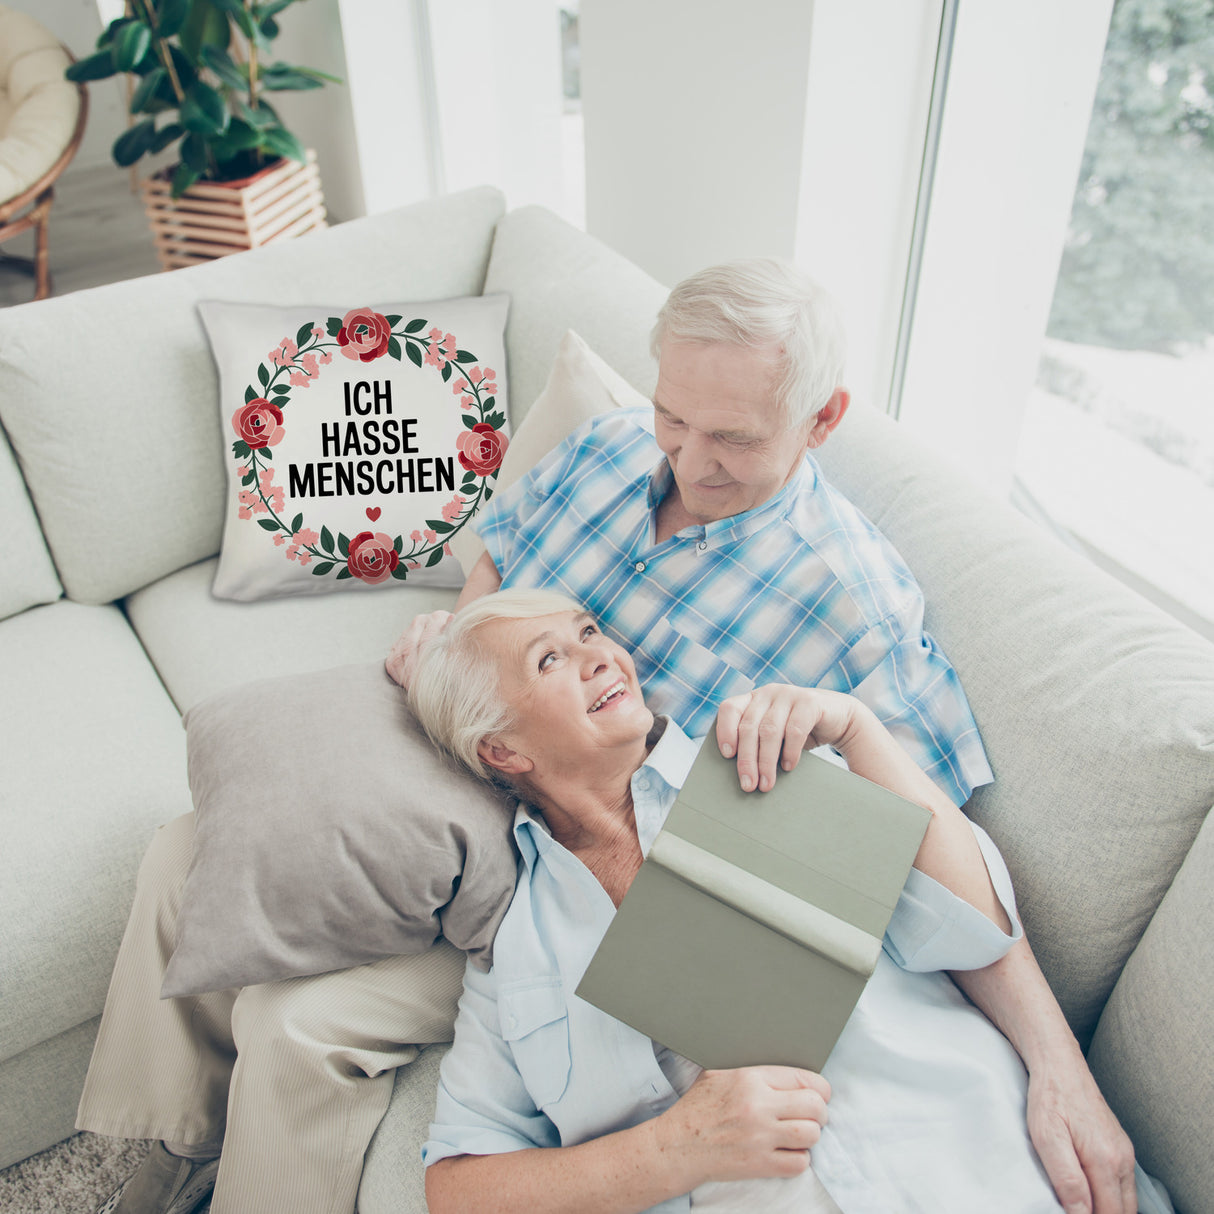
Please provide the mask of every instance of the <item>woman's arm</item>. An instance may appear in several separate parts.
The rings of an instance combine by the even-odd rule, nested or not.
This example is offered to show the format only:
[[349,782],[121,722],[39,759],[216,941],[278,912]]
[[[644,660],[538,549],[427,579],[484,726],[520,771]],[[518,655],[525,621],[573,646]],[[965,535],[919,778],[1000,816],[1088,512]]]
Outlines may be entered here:
[[709,1181],[798,1175],[808,1167],[810,1148],[820,1139],[830,1087],[818,1074],[789,1067],[762,1066],[702,1073],[685,1095],[657,1118],[576,1146],[519,1150],[495,1155],[461,1155],[440,1160],[426,1170],[426,1197],[431,1214],[492,1210],[497,1214],[562,1214],[573,1209],[582,1214],[634,1214]]
[[851,771],[927,808],[933,816],[914,862],[916,867],[983,913],[1005,933],[1012,933],[1012,925],[993,887],[979,847],[965,816],[917,765],[867,707],[852,695],[773,683],[723,702],[717,718],[717,740],[723,754],[731,758],[735,753],[742,789],[766,791],[774,785],[777,768],[789,771],[796,766],[804,749],[822,745],[832,745],[846,760]]

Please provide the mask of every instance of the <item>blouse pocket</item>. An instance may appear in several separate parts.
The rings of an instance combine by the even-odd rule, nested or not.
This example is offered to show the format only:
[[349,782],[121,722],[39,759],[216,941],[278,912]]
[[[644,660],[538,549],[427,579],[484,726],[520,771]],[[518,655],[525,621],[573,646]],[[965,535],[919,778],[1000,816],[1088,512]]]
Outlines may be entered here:
[[[645,671],[637,670],[646,689],[646,702],[656,712],[668,712],[677,717],[681,708],[689,703],[699,703],[709,725],[715,713],[715,706],[728,697],[752,690],[755,681],[674,626],[668,618],[660,618],[654,623],[638,648],[639,653],[649,660]],[[696,715],[691,723],[680,721],[691,735],[707,732],[707,726]]]
[[499,1002],[502,1036],[509,1045],[524,1084],[537,1106],[542,1109],[559,1101],[567,1089],[571,1067],[568,1011],[559,977],[513,984],[499,992]]

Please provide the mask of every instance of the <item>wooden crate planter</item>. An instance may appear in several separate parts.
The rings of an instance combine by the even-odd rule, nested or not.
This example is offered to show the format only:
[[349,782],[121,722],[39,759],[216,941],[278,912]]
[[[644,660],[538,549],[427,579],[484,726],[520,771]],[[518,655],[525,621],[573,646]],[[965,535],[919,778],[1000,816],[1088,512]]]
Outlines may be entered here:
[[248,178],[231,182],[199,182],[189,187],[178,199],[171,196],[169,177],[158,174],[142,181],[141,189],[159,261],[165,270],[192,265],[303,234],[314,229],[326,227],[324,202],[315,153],[309,150],[307,164],[282,159]]

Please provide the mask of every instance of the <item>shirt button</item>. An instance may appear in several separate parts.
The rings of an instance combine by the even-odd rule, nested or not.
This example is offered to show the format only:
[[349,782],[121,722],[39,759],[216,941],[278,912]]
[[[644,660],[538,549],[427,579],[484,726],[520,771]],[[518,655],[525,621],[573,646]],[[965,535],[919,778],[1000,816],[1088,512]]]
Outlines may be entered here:
[[705,551],[708,546],[706,541],[700,541],[697,546],[699,551]]
[[639,573],[643,573],[646,568],[646,564],[642,561],[637,561],[634,567],[635,571]]

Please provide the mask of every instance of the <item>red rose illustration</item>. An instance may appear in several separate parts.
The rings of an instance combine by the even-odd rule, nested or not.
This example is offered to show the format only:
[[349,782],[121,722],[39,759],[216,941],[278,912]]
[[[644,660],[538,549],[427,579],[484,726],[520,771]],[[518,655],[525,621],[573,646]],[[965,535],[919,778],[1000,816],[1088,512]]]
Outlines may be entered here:
[[266,399],[258,397],[251,400],[235,412],[232,418],[233,427],[242,440],[252,449],[259,449],[278,444],[285,432],[282,425],[283,417],[281,410]]
[[368,362],[387,353],[391,329],[385,316],[368,309],[354,309],[344,317],[337,341],[343,355],[353,360]]
[[483,477],[494,471],[500,466],[508,445],[505,435],[482,421],[469,430],[465,430],[457,437],[457,449],[459,462],[465,469]]
[[388,578],[400,562],[392,539],[384,533],[373,533],[364,531],[355,536],[350,542],[348,550],[348,567],[351,574],[370,584],[377,584]]

